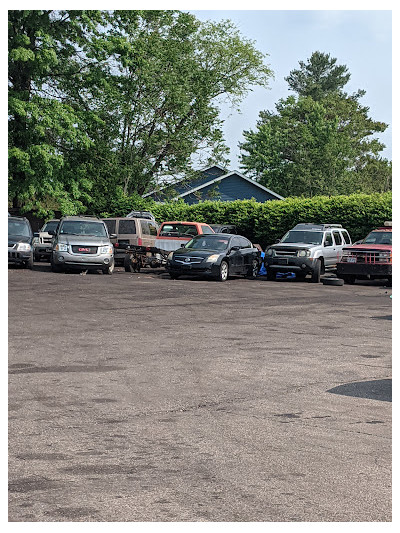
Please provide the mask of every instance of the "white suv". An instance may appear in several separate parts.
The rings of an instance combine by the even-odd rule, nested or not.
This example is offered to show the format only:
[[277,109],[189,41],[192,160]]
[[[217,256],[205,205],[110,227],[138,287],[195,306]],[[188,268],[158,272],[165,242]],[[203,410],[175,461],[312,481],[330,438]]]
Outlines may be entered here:
[[321,274],[336,269],[336,265],[341,259],[343,247],[352,243],[349,233],[339,224],[323,224],[303,223],[297,225],[288,232],[284,236],[278,243],[268,247],[265,253],[265,265],[267,269],[267,279],[275,281],[277,272],[294,272],[297,278],[304,279],[307,274],[311,274],[311,281],[316,283],[320,281]]

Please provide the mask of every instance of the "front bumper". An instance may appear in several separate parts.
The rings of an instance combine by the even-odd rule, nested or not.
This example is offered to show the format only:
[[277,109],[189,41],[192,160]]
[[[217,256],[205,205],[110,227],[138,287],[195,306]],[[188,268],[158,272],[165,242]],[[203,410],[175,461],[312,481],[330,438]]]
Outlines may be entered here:
[[172,263],[171,261],[167,261],[166,268],[167,271],[172,274],[182,275],[197,276],[208,276],[217,277],[219,274],[219,264],[205,262],[201,263],[189,264]]
[[342,275],[346,275],[367,277],[367,278],[372,276],[375,277],[387,278],[388,276],[392,276],[392,264],[388,263],[381,264],[361,263],[354,263],[342,262],[337,264],[337,274],[339,278]]
[[15,264],[22,264],[28,262],[32,257],[32,251],[19,251],[12,249],[8,249],[8,263]]
[[72,254],[69,252],[53,252],[53,261],[54,265],[62,267],[75,268],[95,269],[99,269],[109,266],[114,260],[114,255],[106,254]]
[[315,263],[318,259],[314,259],[305,257],[298,257],[294,256],[286,257],[269,257],[265,256],[264,263],[266,268],[276,272],[300,272],[309,273],[313,271],[315,267]]

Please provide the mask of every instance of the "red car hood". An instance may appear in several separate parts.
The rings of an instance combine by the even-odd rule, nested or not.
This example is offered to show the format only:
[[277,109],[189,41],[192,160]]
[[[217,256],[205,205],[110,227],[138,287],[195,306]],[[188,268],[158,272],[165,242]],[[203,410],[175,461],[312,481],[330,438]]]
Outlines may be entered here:
[[346,250],[350,250],[348,249],[355,250],[366,251],[370,250],[387,251],[392,251],[392,245],[388,244],[374,244],[370,243],[372,244],[361,244],[349,246],[344,248]]

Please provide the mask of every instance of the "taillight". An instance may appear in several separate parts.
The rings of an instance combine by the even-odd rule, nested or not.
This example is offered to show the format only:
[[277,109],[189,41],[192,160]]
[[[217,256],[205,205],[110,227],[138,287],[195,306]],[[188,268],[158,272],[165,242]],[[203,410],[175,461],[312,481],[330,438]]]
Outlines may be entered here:
[[119,243],[117,241],[115,244],[114,242],[114,247],[119,247]]
[[138,238],[138,246],[142,246],[142,239],[140,238]]

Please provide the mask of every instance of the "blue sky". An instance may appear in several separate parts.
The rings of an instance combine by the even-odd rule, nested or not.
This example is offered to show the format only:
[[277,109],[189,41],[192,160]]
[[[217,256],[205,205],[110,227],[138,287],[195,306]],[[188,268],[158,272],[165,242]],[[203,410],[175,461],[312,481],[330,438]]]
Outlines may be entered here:
[[[337,59],[338,64],[347,66],[351,75],[350,81],[345,87],[346,92],[351,93],[363,88],[366,92],[360,103],[370,108],[369,117],[389,124],[389,128],[378,138],[388,147],[381,153],[385,157],[392,160],[392,31],[392,12],[387,8],[383,11],[371,10],[252,10],[248,11],[236,10],[189,10],[201,20],[217,20],[228,19],[232,20],[243,36],[254,41],[257,49],[268,55],[267,62],[274,73],[274,79],[270,80],[269,89],[256,88],[246,97],[241,106],[241,113],[236,112],[230,113],[226,107],[221,114],[226,121],[224,129],[226,143],[230,149],[231,169],[239,169],[238,155],[240,151],[237,145],[243,139],[242,134],[243,130],[254,129],[261,110],[274,110],[276,102],[281,98],[286,98],[290,94],[287,83],[284,79],[292,69],[298,68],[300,60],[305,61],[317,50],[329,54]],[[381,7],[385,8],[385,1]]]

